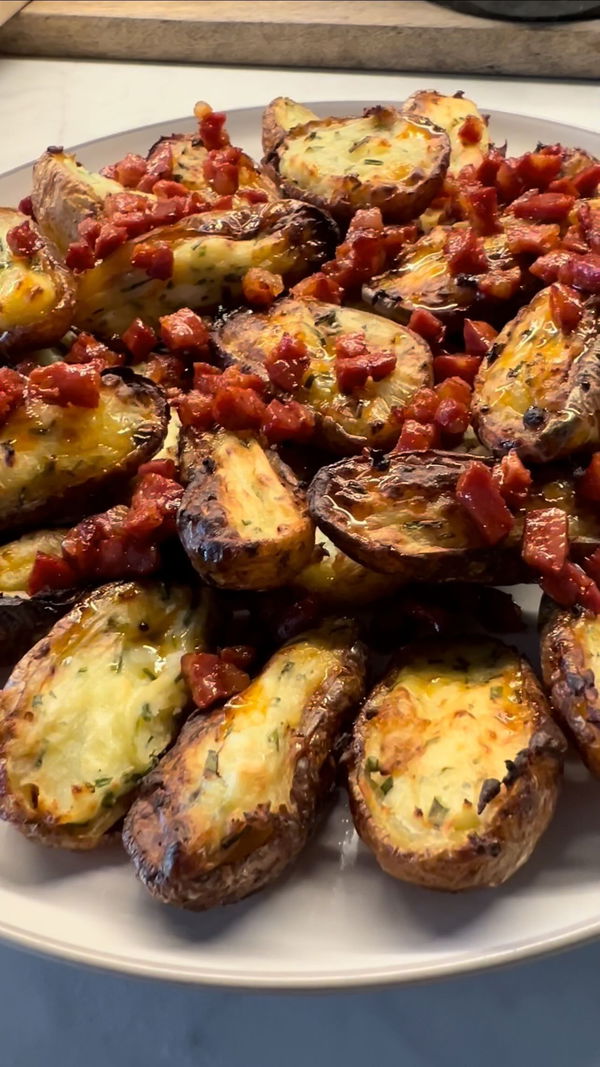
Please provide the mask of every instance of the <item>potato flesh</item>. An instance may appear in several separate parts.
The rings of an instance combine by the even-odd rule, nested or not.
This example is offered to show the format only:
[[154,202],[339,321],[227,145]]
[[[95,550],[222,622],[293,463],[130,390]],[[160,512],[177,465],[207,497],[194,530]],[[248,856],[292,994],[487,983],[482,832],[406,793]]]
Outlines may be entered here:
[[584,340],[571,334],[567,342],[564,334],[554,321],[551,312],[549,290],[544,288],[531,302],[528,314],[518,322],[510,322],[497,337],[496,344],[503,347],[497,359],[483,370],[480,383],[476,383],[476,393],[479,405],[489,404],[495,412],[501,412],[506,424],[509,437],[513,421],[522,431],[524,414],[530,407],[539,407],[551,411],[560,411],[564,397],[561,389],[574,361],[584,348]]
[[586,614],[578,618],[573,618],[570,624],[573,636],[573,645],[582,647],[583,653],[583,660],[586,670],[591,670],[597,685],[600,681],[600,617]]
[[159,317],[187,306],[199,311],[213,309],[222,302],[225,294],[235,299],[242,293],[242,277],[252,267],[264,267],[275,273],[287,274],[297,262],[298,252],[283,234],[268,234],[254,239],[234,240],[222,236],[190,233],[178,237],[161,230],[154,233],[154,239],[167,242],[173,250],[174,260],[172,277],[167,282],[150,278],[142,271],[131,267],[132,242],[128,243],[79,278],[76,312],[76,323],[104,335],[121,334],[137,316],[152,326],[157,326]]
[[523,673],[517,655],[492,643],[464,644],[438,654],[418,655],[395,675],[392,688],[373,696],[367,704],[379,713],[364,723],[364,764],[360,772],[360,788],[374,819],[384,825],[395,846],[401,850],[445,848],[466,841],[468,834],[484,829],[494,802],[478,816],[477,807],[483,783],[490,778],[500,782],[507,773],[506,760],[513,760],[520,750],[528,747],[531,733],[530,710],[523,703]]
[[30,574],[38,552],[61,557],[62,542],[67,531],[65,528],[56,530],[38,531],[25,535],[0,547],[0,592],[5,593],[23,592],[27,590]]
[[327,198],[330,193],[331,180],[342,176],[352,176],[365,183],[381,182],[410,183],[412,178],[416,184],[415,172],[419,172],[419,179],[423,178],[423,170],[428,171],[432,165],[431,149],[439,139],[440,134],[406,118],[399,117],[391,126],[383,126],[376,116],[366,116],[361,118],[332,120],[315,125],[312,129],[291,133],[282,153],[279,168],[282,176],[303,188],[309,188],[315,195]]
[[121,600],[108,593],[85,607],[82,617],[52,645],[52,670],[36,667],[30,690],[25,693],[19,708],[21,726],[8,748],[7,765],[9,788],[30,807],[32,788],[39,794],[30,815],[38,819],[49,816],[58,823],[74,827],[88,823],[105,810],[108,814],[116,799],[128,791],[151,768],[173,736],[176,716],[190,699],[180,671],[181,656],[204,643],[205,611],[192,609],[189,591],[181,590],[166,594],[161,586],[137,587],[134,596]]
[[148,418],[156,418],[149,399],[144,396],[143,403],[119,382],[115,387],[105,384],[101,389],[98,407],[92,409],[70,406],[63,408],[36,400],[16,409],[3,426],[0,452],[11,456],[11,464],[0,462],[0,516],[13,513],[29,503],[59,495],[64,488],[83,483],[116,468],[136,447],[134,436]]
[[236,825],[245,823],[251,814],[267,808],[276,813],[281,808],[294,809],[290,794],[295,768],[297,734],[307,707],[319,689],[327,684],[343,668],[345,644],[325,631],[311,633],[275,654],[261,673],[246,690],[228,702],[210,730],[204,731],[197,743],[180,749],[177,772],[183,779],[179,788],[184,796],[185,812],[198,846],[210,852],[219,850],[222,842]]
[[[361,311],[323,303],[288,300],[277,305],[266,318],[258,320],[250,317],[239,333],[230,334],[226,326],[222,334],[222,344],[227,353],[243,362],[246,351],[251,355],[258,347],[262,360],[272,353],[286,333],[300,340],[307,346],[310,363],[294,396],[299,402],[307,404],[321,417],[334,420],[350,436],[373,438],[375,443],[392,443],[398,437],[399,425],[389,426],[392,408],[406,405],[417,390],[432,383],[431,357],[427,346],[412,334],[383,318]],[[351,395],[343,394],[339,388],[335,370],[336,342],[343,334],[363,333],[368,347],[392,352],[397,358],[395,371],[377,383],[370,379],[364,387],[353,390]]]
[[295,127],[317,119],[319,118],[312,110],[288,98],[281,97],[274,100],[270,106],[273,110],[275,119],[278,125],[285,131],[289,131]]
[[[76,161],[75,156],[66,153],[54,157],[57,163],[62,165],[72,178],[85,187],[89,188],[92,193],[100,200],[104,200],[108,195],[122,193],[125,189],[120,183],[99,173],[89,171]],[[136,190],[136,195],[144,196],[151,200],[157,200],[153,194],[140,193]]]
[[222,503],[227,515],[228,525],[241,541],[278,540],[286,537],[297,528],[300,520],[296,503],[292,494],[280,480],[270,463],[266,453],[255,439],[242,440],[234,434],[224,433],[216,439],[213,455],[222,489]]
[[0,212],[0,332],[34,324],[52,310],[62,297],[52,276],[43,268],[39,252],[27,258],[13,256],[7,244],[6,237],[9,230],[27,220],[27,216],[5,209]]
[[[207,148],[187,138],[179,140],[174,138],[170,143],[172,162],[172,175],[174,181],[179,181],[189,190],[210,194],[214,198],[215,190],[205,175],[203,166],[208,156]],[[239,172],[239,189],[259,188],[267,192],[269,199],[276,199],[276,192],[272,186],[261,174],[247,156],[243,155],[240,161]],[[243,198],[239,201],[246,207],[248,203]],[[234,203],[238,202],[238,197],[234,193]]]

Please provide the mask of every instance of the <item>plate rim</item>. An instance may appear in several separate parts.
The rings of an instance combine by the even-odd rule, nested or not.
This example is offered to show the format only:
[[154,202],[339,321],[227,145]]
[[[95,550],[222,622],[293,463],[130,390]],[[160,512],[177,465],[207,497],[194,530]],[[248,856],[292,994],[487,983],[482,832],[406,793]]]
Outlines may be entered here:
[[[265,991],[310,992],[422,984],[527,961],[589,943],[600,937],[600,908],[598,918],[582,925],[571,925],[556,934],[551,934],[537,941],[512,942],[503,948],[468,953],[446,962],[433,961],[410,965],[399,970],[397,966],[355,968],[344,971],[337,969],[316,974],[284,972],[270,974],[259,971],[198,967],[191,964],[154,962],[76,945],[51,936],[44,936],[13,924],[0,917],[0,940],[14,947],[76,966],[86,966],[96,970],[185,985]],[[193,121],[193,117],[188,115],[118,130],[68,146],[66,150],[77,152],[104,142],[154,129]],[[550,125],[570,139],[575,131],[600,139],[600,131],[576,124],[569,124],[529,114],[486,108],[485,113],[502,120],[524,119]],[[347,100],[311,100],[302,102],[320,108],[345,108],[349,105],[370,106],[383,101]],[[27,172],[36,160],[30,160],[0,173],[0,181]],[[228,116],[238,116],[263,110],[264,105],[228,109]]]

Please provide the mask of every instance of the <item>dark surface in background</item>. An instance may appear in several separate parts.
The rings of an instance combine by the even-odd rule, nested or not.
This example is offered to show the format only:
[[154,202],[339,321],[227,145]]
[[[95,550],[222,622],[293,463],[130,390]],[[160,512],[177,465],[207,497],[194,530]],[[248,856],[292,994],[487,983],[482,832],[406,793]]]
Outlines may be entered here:
[[590,18],[600,15],[600,2],[596,0],[434,0],[438,5],[464,13],[507,20],[539,20],[548,21]]

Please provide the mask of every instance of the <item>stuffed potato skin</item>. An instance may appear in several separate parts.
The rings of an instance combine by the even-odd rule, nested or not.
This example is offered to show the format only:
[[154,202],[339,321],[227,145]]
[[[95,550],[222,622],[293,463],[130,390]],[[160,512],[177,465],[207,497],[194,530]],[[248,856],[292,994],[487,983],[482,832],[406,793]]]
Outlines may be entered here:
[[[431,386],[433,381],[431,352],[427,343],[412,331],[360,310],[340,307],[318,301],[288,298],[278,302],[264,315],[242,310],[227,317],[212,336],[223,362],[260,375],[270,389],[276,392],[265,369],[265,362],[285,335],[297,338],[307,346],[310,361],[301,384],[292,394],[294,399],[310,407],[316,415],[316,443],[338,454],[352,454],[368,447],[387,450],[396,443],[401,426],[393,411],[406,405],[419,388]],[[345,395],[338,387],[335,370],[335,346],[338,339],[349,333],[363,334],[368,347],[393,353],[396,357],[396,366],[392,373],[377,383],[370,379],[364,387]]]
[[[186,189],[204,194],[208,203],[219,197],[206,174],[205,164],[210,155],[199,137],[189,134],[173,134],[162,138],[152,146],[147,158],[151,165],[156,152],[163,153],[166,146],[170,151],[172,180],[180,183]],[[252,190],[260,190],[269,202],[281,198],[277,186],[267,175],[263,174],[254,162],[246,153],[242,153],[238,162],[238,189],[243,191]],[[248,201],[236,191],[233,195],[233,207],[247,206]]]
[[177,518],[180,540],[194,567],[204,580],[220,588],[237,589],[267,589],[283,586],[308,562],[314,547],[314,526],[308,515],[305,498],[293,473],[273,450],[265,450],[255,438],[220,431],[194,436],[191,443],[184,447],[184,475],[188,481]]
[[276,140],[282,119],[295,123],[264,158],[268,170],[279,183],[285,195],[305,200],[327,210],[341,223],[347,223],[358,209],[377,207],[387,222],[402,222],[419,214],[440,190],[451,153],[447,134],[425,118],[406,115],[392,107],[377,106],[366,110],[361,118],[312,118],[299,126],[295,122],[294,108],[275,99],[267,109],[264,120],[264,140],[268,145]]
[[541,658],[543,679],[552,707],[561,726],[572,740],[582,760],[595,778],[600,778],[600,700],[597,687],[600,676],[600,619],[588,612],[577,613],[570,609],[562,608],[548,601],[542,605],[541,616],[547,615],[541,634]]
[[501,331],[479,370],[475,383],[472,406],[474,427],[482,444],[499,454],[515,448],[522,458],[534,463],[547,462],[598,444],[600,440],[599,400],[600,396],[600,327],[596,310],[588,305],[577,327],[568,333],[552,318],[551,289],[544,289]]
[[25,223],[37,234],[36,224],[25,215],[11,208],[0,208],[0,358],[13,361],[18,354],[30,348],[42,348],[61,339],[72,323],[75,299],[73,278],[58,261],[45,243],[29,257],[19,256],[12,253],[7,243],[7,235],[10,230]]
[[[64,258],[70,243],[81,240],[77,225],[86,217],[95,217],[102,214],[104,203],[107,196],[125,191],[123,186],[117,181],[87,170],[76,160],[75,156],[60,149],[49,148],[36,162],[33,167],[32,204],[40,230],[54,249]],[[153,202],[156,198],[150,194],[144,194]]]
[[98,510],[122,491],[141,463],[152,457],[161,445],[167,431],[167,404],[162,392],[147,379],[140,378],[128,370],[112,371],[103,372],[99,403],[96,408],[60,407],[35,399],[16,409],[2,426],[0,448],[0,531],[24,530],[45,522],[64,522],[83,518],[93,508]]
[[36,531],[0,546],[0,665],[11,666],[68,610],[82,594],[80,590],[74,589],[41,593],[31,596],[27,592],[30,575],[38,552],[60,556],[66,529]]
[[550,716],[547,702],[529,664],[514,650],[497,641],[473,638],[406,647],[382,683],[368,697],[355,724],[347,785],[356,828],[384,871],[393,877],[430,888],[455,891],[503,884],[528,858],[551,819],[559,792],[565,741]]
[[362,697],[364,682],[364,653],[352,622],[334,619],[280,648],[247,689],[210,714],[195,714],[187,721],[176,744],[145,782],[124,823],[124,843],[140,878],[153,895],[162,901],[197,910],[238,901],[276,879],[296,859],[312,832],[334,778],[332,750],[343,726]]
[[[242,303],[242,279],[251,267],[261,267],[281,275],[287,285],[291,285],[318,268],[333,250],[337,232],[332,220],[317,208],[295,201],[286,200],[227,212],[209,211],[195,215],[127,242],[101,262],[79,276],[75,320],[79,327],[105,337],[122,334],[137,316],[152,327],[157,327],[159,318],[184,306],[203,313],[214,312],[220,305],[235,306]],[[138,244],[165,245],[172,250],[174,259],[172,276],[167,280],[151,278],[139,268],[132,267],[131,258]]]
[[180,671],[181,655],[205,644],[207,599],[196,606],[190,589],[166,586],[159,582],[114,583],[96,590],[68,614],[16,666],[4,689],[0,733],[0,815],[27,835],[46,844],[78,850],[95,848],[128,808],[135,787],[175,737],[189,696]]
[[421,90],[414,93],[405,102],[402,109],[405,114],[424,117],[446,132],[450,142],[451,150],[448,174],[455,175],[466,165],[479,166],[489,151],[489,139],[486,120],[479,111],[476,104],[461,93],[451,96],[444,95],[434,91]]
[[344,553],[318,528],[315,535],[315,549],[309,562],[292,580],[293,587],[315,597],[322,603],[337,607],[344,606],[348,608],[369,605],[392,595],[403,583],[401,579],[396,580],[389,575],[385,575],[369,569],[352,559]]
[[[477,276],[454,275],[451,271],[445,251],[446,240],[450,231],[463,229],[465,224],[460,222],[453,227],[436,225],[405,252],[392,269],[363,285],[362,299],[376,312],[406,325],[414,311],[424,309],[433,313],[451,329],[460,328],[466,316],[491,319],[513,305],[506,302],[483,297],[477,286]],[[497,271],[512,270],[518,265],[508,248],[506,234],[500,233],[482,239],[491,270]],[[527,285],[524,275],[522,287]]]
[[[352,457],[320,469],[308,490],[309,510],[315,522],[343,552],[366,567],[409,581],[462,580],[506,585],[531,580],[532,574],[522,560],[520,551],[525,511],[518,513],[508,537],[490,549],[471,517],[455,497],[457,480],[475,458],[468,454],[427,451],[397,453],[374,461],[368,456]],[[579,503],[568,469],[544,468],[535,479],[526,508],[561,507],[569,516],[571,551],[575,559],[590,553],[600,544],[600,524],[592,506]],[[477,462],[490,463],[484,457],[476,456]]]

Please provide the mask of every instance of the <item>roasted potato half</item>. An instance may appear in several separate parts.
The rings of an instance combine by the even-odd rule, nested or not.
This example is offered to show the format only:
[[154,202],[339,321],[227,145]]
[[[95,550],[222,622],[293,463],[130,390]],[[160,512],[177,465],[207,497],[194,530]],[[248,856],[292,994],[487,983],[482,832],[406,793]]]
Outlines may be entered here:
[[189,696],[180,671],[181,655],[205,644],[207,619],[207,600],[195,604],[189,588],[168,587],[158,582],[130,582],[105,585],[75,607],[17,665],[3,691],[0,730],[0,815],[26,834],[47,844],[74,849],[94,848],[127,810],[135,787],[175,738]]
[[458,890],[498,885],[506,881],[528,858],[553,815],[561,779],[564,739],[550,716],[546,699],[528,662],[515,651],[497,640],[471,639],[407,646],[380,685],[368,697],[355,724],[348,780],[351,807],[356,828],[384,871],[396,878],[435,889]]
[[[316,523],[342,551],[366,567],[409,581],[465,580],[504,585],[531,580],[532,575],[520,556],[524,512],[515,517],[515,525],[505,540],[492,548],[485,542],[470,515],[455,496],[457,480],[474,458],[470,455],[426,451],[397,453],[384,458],[353,457],[324,468],[315,476],[308,492],[309,510]],[[569,514],[571,543],[574,556],[589,553],[600,544],[600,521],[591,506],[580,507],[568,472],[552,469],[540,472],[527,503],[528,508],[561,507]],[[489,462],[481,457],[476,457],[479,462]]]
[[580,756],[594,777],[600,778],[600,699],[598,693],[598,684],[600,680],[600,618],[588,612],[578,612],[560,607],[545,598],[540,614],[544,622],[541,634],[541,659],[544,684],[557,719],[573,742]]
[[[423,309],[430,311],[451,328],[461,328],[465,317],[492,318],[503,311],[507,303],[484,298],[478,288],[476,275],[452,275],[445,252],[446,239],[450,230],[464,228],[465,223],[458,223],[453,227],[435,226],[402,254],[397,265],[383,275],[379,275],[363,286],[362,299],[377,312],[402,323],[407,323],[413,311]],[[506,235],[502,233],[482,238],[491,270],[498,271],[511,270],[518,265],[508,248]]]
[[474,426],[482,444],[499,454],[516,448],[522,458],[534,462],[547,462],[600,443],[600,323],[595,309],[588,306],[577,326],[569,334],[553,319],[550,288],[540,291],[500,333],[480,368],[475,382],[472,407]]
[[[163,154],[166,147],[170,151],[173,181],[179,182],[187,189],[202,193],[209,203],[218,197],[213,184],[207,179],[204,165],[209,155],[200,138],[192,134],[174,134],[160,138],[147,155],[150,164],[157,153]],[[260,169],[246,153],[242,153],[239,160],[238,179],[238,190],[259,190],[266,194],[268,201],[279,199],[280,195],[276,184],[265,174]],[[247,206],[248,200],[236,192],[233,196],[233,207]]]
[[167,404],[160,390],[150,382],[126,371],[103,373],[98,406],[94,408],[51,405],[40,399],[31,399],[12,413],[2,426],[0,445],[0,531],[25,529],[44,522],[50,524],[78,519],[103,506],[124,488],[141,463],[152,457],[161,445],[167,431]]
[[[317,417],[317,443],[340,454],[350,454],[368,446],[387,450],[395,444],[401,427],[393,412],[393,408],[405,406],[418,389],[432,384],[432,356],[428,345],[415,333],[367,312],[314,301],[289,298],[278,302],[265,314],[242,311],[229,316],[215,333],[214,340],[224,362],[258,374],[272,387],[264,363],[286,334],[304,341],[311,359],[299,388],[293,392],[293,398],[309,406]],[[396,366],[390,375],[377,383],[370,379],[364,387],[346,395],[340,391],[335,373],[335,345],[337,339],[347,333],[363,333],[368,347],[392,352],[396,357]]]
[[478,166],[489,152],[489,139],[486,119],[480,113],[475,103],[461,94],[447,96],[434,91],[421,90],[414,93],[406,101],[402,109],[403,113],[428,119],[435,125],[445,131],[449,138],[451,150],[448,174],[456,174],[464,167],[468,165]]
[[273,450],[265,450],[254,437],[236,435],[225,430],[196,436],[186,455],[183,468],[188,481],[177,518],[180,540],[194,567],[204,580],[215,586],[231,589],[267,589],[283,586],[308,562],[314,547],[314,527],[307,510],[305,498],[294,475]]
[[[34,212],[41,232],[63,258],[70,243],[80,240],[78,225],[85,217],[102,215],[104,203],[107,196],[126,191],[120,183],[97,173],[88,171],[73,155],[60,149],[49,148],[35,163],[33,169],[33,183],[31,195]],[[145,194],[151,201],[157,199],[150,194]]]
[[[406,115],[393,107],[377,106],[366,110],[361,117],[320,119],[313,115],[298,126],[297,121],[304,111],[285,98],[277,98],[267,107],[263,121],[265,145],[269,146],[264,163],[280,185],[285,195],[304,199],[326,209],[340,222],[347,223],[358,208],[379,207],[386,221],[395,222],[407,220],[419,214],[440,190],[448,165],[450,146],[447,134],[423,117]],[[291,122],[292,126],[280,137],[283,122]]]
[[60,556],[62,544],[67,529],[52,529],[32,532],[0,546],[0,664],[12,666],[73,604],[81,594],[80,590],[75,589],[42,593],[30,596],[28,592],[29,581],[37,553]]
[[16,256],[7,245],[7,233],[26,222],[37,233],[36,224],[26,216],[11,208],[0,208],[0,358],[5,360],[31,348],[40,348],[58,341],[71,325],[75,300],[73,278],[53,256],[45,243],[30,256]]
[[124,844],[144,885],[160,900],[199,910],[240,900],[274,880],[293,862],[309,838],[333,780],[332,748],[348,717],[362,697],[364,682],[364,655],[351,622],[338,619],[300,637],[277,651],[250,686],[213,713],[194,715],[184,726],[178,741],[143,784],[141,794],[131,807],[124,826]]
[[[316,269],[331,252],[336,240],[336,229],[332,221],[316,207],[288,200],[227,212],[209,212],[187,217],[178,223],[154,230],[124,244],[104,260],[78,277],[76,321],[79,326],[105,337],[123,333],[136,316],[155,327],[160,317],[185,306],[201,312],[211,312],[223,304],[231,306],[242,302],[242,278],[251,267],[261,267],[283,276],[285,284],[293,284]],[[145,272],[131,265],[132,254],[138,243],[165,244],[173,251],[174,261],[172,276],[167,280],[149,278]]]
[[309,562],[292,580],[293,587],[316,597],[324,603],[336,606],[361,606],[373,603],[391,595],[403,585],[402,581],[369,569],[356,562],[340,550],[321,530],[317,529],[315,536],[315,546],[313,554]]

